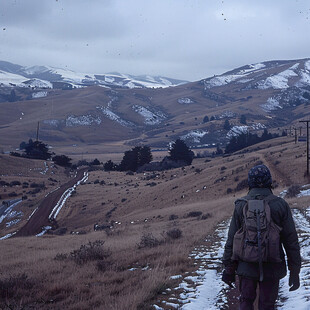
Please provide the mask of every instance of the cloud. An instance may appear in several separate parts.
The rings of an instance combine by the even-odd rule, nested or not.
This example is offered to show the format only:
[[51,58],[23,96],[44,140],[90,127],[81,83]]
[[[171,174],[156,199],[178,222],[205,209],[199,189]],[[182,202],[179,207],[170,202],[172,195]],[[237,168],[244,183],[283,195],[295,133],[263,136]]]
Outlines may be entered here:
[[289,0],[262,1],[234,0],[229,1],[211,0],[87,0],[8,0],[1,4],[0,35],[1,46],[0,59],[24,65],[42,65],[63,66],[79,71],[98,73],[113,71],[135,74],[153,74],[195,80],[222,73],[237,66],[273,59],[309,57],[310,44],[304,35],[310,31],[310,6],[306,0],[293,1]]

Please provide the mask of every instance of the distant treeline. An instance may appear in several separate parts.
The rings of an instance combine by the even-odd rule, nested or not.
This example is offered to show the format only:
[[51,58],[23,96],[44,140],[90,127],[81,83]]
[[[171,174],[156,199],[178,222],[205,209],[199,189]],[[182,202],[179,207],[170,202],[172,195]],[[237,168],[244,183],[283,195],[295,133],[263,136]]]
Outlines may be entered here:
[[249,132],[247,133],[242,133],[237,136],[233,136],[230,140],[226,146],[225,151],[225,153],[232,153],[238,151],[242,149],[261,142],[271,139],[279,137],[279,135],[278,134],[274,134],[268,133],[268,129],[265,129],[261,137],[260,138],[257,134],[253,134]]

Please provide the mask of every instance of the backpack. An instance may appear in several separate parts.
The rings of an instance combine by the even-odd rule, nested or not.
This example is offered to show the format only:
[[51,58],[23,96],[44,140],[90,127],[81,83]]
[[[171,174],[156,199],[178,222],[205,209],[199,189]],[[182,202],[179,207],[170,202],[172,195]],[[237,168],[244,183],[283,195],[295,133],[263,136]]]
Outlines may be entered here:
[[270,212],[269,201],[274,199],[276,196],[271,195],[262,200],[249,200],[245,198],[239,200],[246,202],[243,208],[243,220],[242,227],[235,233],[233,241],[233,251],[232,260],[254,263],[259,263],[260,277],[261,282],[263,279],[262,262],[274,262],[278,263],[282,261],[280,254],[281,243],[280,242],[280,233],[282,229],[272,220]]

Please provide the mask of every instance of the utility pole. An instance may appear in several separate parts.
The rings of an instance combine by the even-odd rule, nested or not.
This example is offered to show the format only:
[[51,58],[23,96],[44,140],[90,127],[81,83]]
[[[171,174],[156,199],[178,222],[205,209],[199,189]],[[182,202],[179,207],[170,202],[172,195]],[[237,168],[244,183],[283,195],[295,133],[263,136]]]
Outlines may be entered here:
[[38,120],[37,129],[36,141],[38,141],[39,135],[39,122]]
[[306,141],[307,143],[307,156],[306,154],[307,158],[307,176],[309,176],[309,126],[310,120],[303,120],[298,122],[305,123],[307,124],[307,139],[306,137],[307,141]]
[[294,127],[295,135],[295,145],[297,142],[297,130],[299,129],[295,128]]

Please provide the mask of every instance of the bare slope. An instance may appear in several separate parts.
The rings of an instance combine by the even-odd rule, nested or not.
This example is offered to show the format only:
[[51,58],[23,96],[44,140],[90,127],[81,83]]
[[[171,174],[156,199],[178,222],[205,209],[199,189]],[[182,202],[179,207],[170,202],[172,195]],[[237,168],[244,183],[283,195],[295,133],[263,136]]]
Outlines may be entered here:
[[[25,89],[15,88],[15,101],[0,103],[0,139],[3,151],[14,150],[20,143],[36,136],[37,121],[40,121],[40,138],[58,150],[68,153],[81,154],[86,146],[88,151],[100,153],[112,147],[114,151],[123,151],[125,147],[142,143],[159,148],[166,147],[169,142],[180,137],[191,145],[209,145],[213,143],[226,144],[230,133],[223,128],[224,122],[228,118],[232,127],[243,125],[235,130],[261,132],[264,128],[282,134],[282,129],[291,126],[299,127],[298,120],[309,117],[310,112],[309,105],[310,93],[308,89],[310,78],[309,72],[310,60],[298,60],[266,62],[242,67],[227,73],[200,81],[162,89],[108,89],[96,86],[69,90],[45,89],[46,96],[30,100],[25,100]],[[240,123],[241,114],[248,120],[246,125]],[[208,122],[203,121],[205,116],[215,119]]]
[[[7,298],[1,300],[12,308],[19,305],[43,309],[106,309],[149,309],[149,305],[158,293],[179,280],[170,279],[171,275],[183,274],[194,268],[188,254],[195,245],[201,245],[208,234],[212,240],[212,231],[220,221],[231,216],[234,200],[245,193],[247,189],[241,186],[246,177],[248,169],[261,161],[270,167],[276,186],[275,193],[278,194],[292,184],[308,184],[309,180],[304,177],[305,165],[305,144],[296,144],[289,140],[280,138],[252,147],[247,151],[227,157],[208,160],[202,159],[194,160],[192,166],[160,173],[127,175],[123,173],[96,171],[90,172],[89,180],[83,185],[77,187],[76,193],[68,200],[56,220],[60,228],[67,228],[67,232],[62,236],[47,234],[42,237],[12,238],[0,241],[1,253],[1,287]],[[103,259],[90,255],[83,264],[76,264],[73,258],[80,246],[99,239],[105,241],[103,251],[111,250]],[[291,205],[297,204],[301,208],[308,205],[307,197],[289,200]],[[178,239],[168,238],[166,233],[174,229],[182,230],[182,237]],[[95,223],[102,225],[108,223],[113,228],[101,231],[93,231]],[[156,242],[156,238],[161,243],[155,247],[148,247],[149,242]],[[61,176],[64,172],[54,170],[55,178]],[[11,176],[2,175],[0,180],[5,180]],[[8,188],[1,186],[1,194]],[[0,162],[8,159],[2,155]],[[29,211],[33,210],[35,206],[28,206]],[[17,229],[22,222],[10,229]],[[1,232],[5,234],[6,230],[2,227]]]

